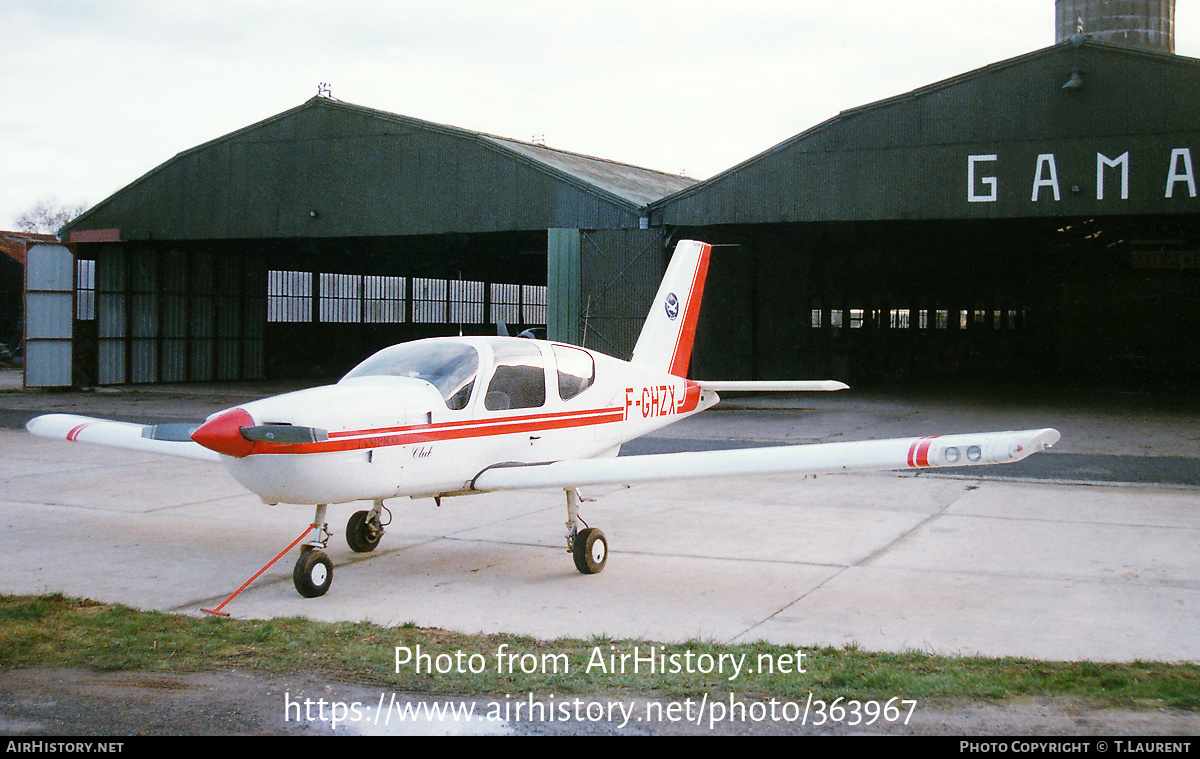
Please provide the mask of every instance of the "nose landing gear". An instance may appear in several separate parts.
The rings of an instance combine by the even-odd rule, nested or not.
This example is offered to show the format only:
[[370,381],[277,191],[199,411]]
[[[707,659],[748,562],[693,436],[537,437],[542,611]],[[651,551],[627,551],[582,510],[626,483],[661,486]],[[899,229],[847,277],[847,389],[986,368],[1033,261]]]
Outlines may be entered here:
[[[293,581],[297,591],[302,597],[311,598],[320,597],[327,592],[332,582],[333,565],[325,552],[330,536],[326,519],[326,504],[317,505],[312,527],[317,531],[313,539],[303,545],[293,571]],[[359,553],[372,552],[378,545],[384,532],[383,512],[387,511],[382,500],[376,500],[372,509],[355,512],[348,521],[346,529],[347,543],[352,550]]]
[[317,531],[313,539],[301,546],[301,553],[295,564],[293,572],[293,581],[297,591],[303,597],[312,598],[324,595],[331,585],[333,576],[333,565],[323,549],[327,546],[330,535],[326,521],[327,506],[323,504],[317,505],[312,527]]
[[332,563],[324,551],[308,546],[303,546],[299,557],[294,567],[293,574],[294,585],[301,596],[312,598],[324,595],[331,585],[333,573]]

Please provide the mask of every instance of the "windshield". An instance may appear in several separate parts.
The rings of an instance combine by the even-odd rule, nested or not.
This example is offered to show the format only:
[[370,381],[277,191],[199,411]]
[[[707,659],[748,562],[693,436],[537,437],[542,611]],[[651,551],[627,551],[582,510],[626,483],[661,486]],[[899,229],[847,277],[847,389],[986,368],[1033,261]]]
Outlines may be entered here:
[[380,351],[365,360],[345,375],[344,379],[371,376],[411,377],[429,382],[437,388],[450,409],[466,408],[479,368],[479,353],[470,345],[450,340],[433,339],[400,344]]

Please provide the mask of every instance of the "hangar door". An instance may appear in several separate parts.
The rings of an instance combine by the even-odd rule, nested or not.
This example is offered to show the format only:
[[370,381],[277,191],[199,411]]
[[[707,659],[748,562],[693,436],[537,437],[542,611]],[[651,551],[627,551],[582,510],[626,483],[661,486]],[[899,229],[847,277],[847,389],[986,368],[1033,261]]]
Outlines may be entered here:
[[26,387],[66,387],[72,385],[72,363],[75,277],[75,260],[70,250],[60,245],[35,245],[28,251],[26,268],[25,383]]
[[265,269],[259,259],[207,251],[136,249],[113,245],[97,251],[95,258],[95,306],[98,384],[258,379],[263,374],[263,338],[266,316],[265,293]]
[[668,241],[663,229],[580,230],[574,229],[550,229],[548,252],[548,330],[550,338],[587,347],[623,359],[629,358],[662,278],[670,254]]

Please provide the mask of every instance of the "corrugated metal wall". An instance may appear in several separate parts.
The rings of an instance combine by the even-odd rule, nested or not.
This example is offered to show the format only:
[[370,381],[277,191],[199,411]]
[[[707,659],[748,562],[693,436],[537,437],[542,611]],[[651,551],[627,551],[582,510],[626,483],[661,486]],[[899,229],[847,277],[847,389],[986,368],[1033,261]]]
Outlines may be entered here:
[[[690,189],[651,205],[653,223],[691,225],[805,222],[1024,218],[1165,213],[1188,214],[1200,212],[1200,199],[1185,180],[1200,159],[1200,120],[1195,109],[1177,107],[1200,96],[1200,65],[1195,60],[1093,42],[1082,47],[1061,45],[997,64],[911,93],[848,111]],[[1063,89],[1076,70],[1083,79],[1080,89]]]
[[651,222],[683,225],[689,236],[740,243],[742,247],[714,258],[697,340],[695,370],[714,379],[830,376],[855,381],[970,373],[985,377],[1056,373],[1108,383],[1165,381],[1200,373],[1200,323],[1191,318],[1200,286],[1196,256],[1200,210],[1200,116],[1177,104],[1200,97],[1200,62],[1116,45],[1058,45],[842,114],[690,189],[651,206]]
[[[687,184],[678,177],[511,141],[319,98],[294,109],[178,155],[84,214],[67,228],[87,258],[96,258],[97,381],[102,384],[293,376],[327,376],[344,370],[367,351],[401,340],[446,333],[452,327],[472,333],[494,328],[501,317],[530,327],[546,323],[546,229],[638,229],[644,222],[641,206],[626,195]],[[365,302],[365,292],[386,279],[396,293]],[[305,294],[289,289],[297,277],[310,283]],[[388,317],[363,319],[367,312]]]
[[95,252],[96,268],[96,314],[98,341],[98,365],[97,382],[102,385],[124,383],[127,377],[127,322],[126,315],[128,304],[126,289],[126,257],[122,249],[114,247],[107,247]]
[[665,271],[668,255],[665,233],[662,229],[626,229],[622,230],[552,230],[549,257],[549,300],[553,315],[549,330],[551,338],[585,346],[622,359],[629,358]]
[[27,252],[26,267],[25,371],[24,384],[28,387],[66,387],[72,384],[73,367],[72,354],[73,325],[75,305],[75,262],[73,254],[65,247],[57,245],[35,245]]
[[131,250],[125,246],[105,245],[96,253],[96,312],[98,343],[98,384],[254,379],[262,378],[266,290],[265,271],[261,261],[220,253],[146,249]]

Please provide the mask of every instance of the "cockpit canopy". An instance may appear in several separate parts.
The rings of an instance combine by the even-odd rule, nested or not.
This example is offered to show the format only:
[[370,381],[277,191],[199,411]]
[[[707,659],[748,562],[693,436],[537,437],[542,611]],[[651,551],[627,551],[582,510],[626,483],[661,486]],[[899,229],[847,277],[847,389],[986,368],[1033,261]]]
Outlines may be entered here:
[[[400,344],[380,351],[362,362],[343,377],[343,381],[361,377],[380,376],[407,377],[426,381],[435,387],[451,410],[463,409],[468,405],[478,376],[484,371],[478,347],[470,341],[436,338]],[[547,398],[546,357],[535,341],[497,338],[487,341],[494,366],[483,400],[484,408],[490,412],[544,407]],[[553,344],[551,349],[557,369],[557,387],[559,398],[564,401],[572,399],[592,385],[595,379],[595,362],[588,352],[575,347]]]
[[343,377],[343,381],[355,378],[373,376],[388,376],[416,378],[430,383],[437,389],[451,410],[463,409],[469,401],[472,389],[480,368],[479,350],[468,343],[449,340],[419,340],[389,347],[376,353],[362,362]]

